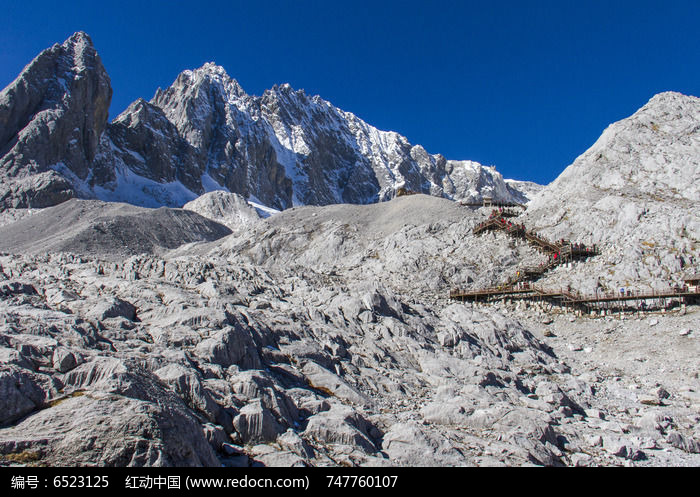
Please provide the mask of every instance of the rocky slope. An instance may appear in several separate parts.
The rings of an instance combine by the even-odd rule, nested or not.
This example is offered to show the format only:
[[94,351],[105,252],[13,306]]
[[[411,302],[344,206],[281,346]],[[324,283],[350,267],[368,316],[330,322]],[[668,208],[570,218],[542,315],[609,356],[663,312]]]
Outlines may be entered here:
[[[698,465],[698,381],[694,366],[699,346],[693,324],[698,312],[616,322],[608,320],[578,322],[568,315],[546,320],[543,310],[508,307],[480,308],[446,301],[446,291],[454,281],[495,282],[523,260],[541,257],[526,246],[514,246],[498,234],[484,251],[485,240],[470,236],[471,228],[487,215],[439,198],[417,195],[366,206],[344,205],[293,208],[214,240],[185,245],[167,253],[138,244],[132,256],[115,260],[108,246],[74,242],[69,253],[27,255],[27,245],[7,246],[1,259],[0,387],[7,402],[1,411],[0,454],[4,463],[138,465],[527,465]],[[661,339],[676,365],[660,374],[650,356]],[[29,218],[62,216],[59,205]],[[105,213],[105,205],[90,201],[84,207]],[[639,360],[650,361],[646,370],[638,367]],[[0,239],[13,228],[0,228]],[[38,244],[44,237],[33,229]]]
[[205,194],[198,198],[184,205],[183,209],[192,211],[197,213],[208,219],[215,221],[226,226],[232,230],[249,227],[259,222],[261,217],[257,210],[247,202],[244,198],[237,194],[224,192],[219,190]]
[[[592,294],[597,286],[615,290],[620,287],[644,289],[667,289],[671,284],[680,283],[683,274],[694,270],[700,261],[700,218],[697,213],[697,204],[700,199],[700,98],[670,92],[655,96],[635,114],[608,127],[596,143],[563,172],[555,181],[534,197],[528,208],[524,221],[538,227],[542,233],[553,239],[564,238],[597,244],[603,248],[603,255],[565,277]],[[563,278],[552,278],[553,283],[563,282]]]
[[77,33],[68,40],[41,53],[0,96],[0,209],[52,206],[69,198],[94,198],[151,207],[164,206],[179,207],[211,190],[227,190],[277,210],[297,205],[364,204],[393,198],[398,188],[460,200],[480,201],[484,194],[507,202],[524,202],[527,196],[493,169],[468,161],[449,161],[440,155],[433,155],[394,132],[382,132],[319,97],[293,90],[289,85],[276,86],[259,97],[249,95],[220,67],[210,62],[195,70],[182,72],[168,89],[158,91],[150,102],[139,99],[109,124],[106,118],[112,92],[106,72],[87,34]]
[[188,243],[216,240],[231,233],[230,229],[190,210],[170,209],[163,208],[152,210],[119,203],[106,203],[99,201],[73,199],[0,228],[0,251],[6,250],[15,252],[41,254],[49,252],[66,252],[90,254],[97,253],[106,258],[117,259],[136,253],[148,253],[159,254]]

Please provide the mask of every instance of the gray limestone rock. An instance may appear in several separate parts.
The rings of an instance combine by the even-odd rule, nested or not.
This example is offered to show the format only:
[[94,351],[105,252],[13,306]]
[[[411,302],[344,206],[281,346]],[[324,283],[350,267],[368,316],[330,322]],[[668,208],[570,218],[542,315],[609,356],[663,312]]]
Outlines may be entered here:
[[290,451],[306,460],[314,458],[314,451],[308,443],[303,439],[293,429],[289,428],[286,432],[277,437],[277,442],[282,449]]
[[18,367],[10,365],[0,365],[0,398],[2,402],[0,409],[0,425],[5,425],[16,421],[22,417],[43,407],[48,400],[57,393],[54,389],[47,388],[49,381],[43,380],[36,374]]
[[279,424],[270,410],[264,407],[258,398],[243,407],[233,421],[233,425],[244,443],[257,442],[268,442],[275,441],[279,435],[285,431],[285,428]]
[[257,455],[254,460],[258,464],[268,467],[308,467],[309,465],[304,458],[291,451],[276,451]]
[[8,344],[15,348],[22,356],[28,359],[33,363],[33,367],[48,367],[52,366],[52,360],[53,352],[57,345],[57,341],[51,337],[43,336],[38,336],[37,330],[27,330],[29,333],[16,334],[9,337]]
[[[85,33],[80,32],[73,35],[61,45],[57,44],[43,52],[27,66],[15,81],[0,93],[0,202],[3,207],[46,207],[75,195],[76,187],[71,179],[88,180],[91,163],[97,152],[100,136],[105,127],[112,94],[109,78],[90,39]],[[38,174],[43,176],[28,183],[27,178]]]
[[382,450],[389,456],[390,460],[402,465],[418,467],[423,466],[460,466],[471,465],[464,455],[446,439],[440,437],[439,433],[412,422],[406,423],[395,423],[384,436],[382,442]]
[[228,367],[235,364],[244,369],[260,369],[261,365],[260,357],[255,343],[252,336],[248,330],[237,324],[234,326],[229,326],[217,332],[210,338],[204,340],[197,345],[195,351],[196,355],[204,361],[211,363],[219,364],[224,367]]
[[214,400],[207,390],[202,385],[198,374],[193,369],[177,364],[169,364],[164,367],[154,372],[157,377],[171,388],[178,394],[185,404],[195,411],[203,413],[210,421],[215,421],[220,424],[224,424],[228,421],[223,413],[221,408]]
[[603,437],[603,446],[604,450],[617,457],[626,458],[632,454],[632,450],[628,443],[621,439],[614,437]]
[[165,385],[157,376],[143,368],[136,359],[121,359],[114,357],[97,356],[92,360],[80,365],[61,377],[67,391],[84,391],[110,393],[141,400],[165,404],[170,404],[184,411],[184,404],[180,397],[168,389]]
[[581,453],[575,453],[570,456],[571,465],[575,467],[588,467],[592,465],[593,459],[589,454]]
[[536,464],[548,466],[560,466],[564,465],[559,447],[560,442],[552,421],[548,420],[546,416],[534,417],[525,409],[512,409],[494,423],[500,432],[504,433],[502,440],[510,444],[519,450],[525,453],[525,459]]
[[78,364],[78,359],[72,351],[68,349],[62,347],[58,347],[54,350],[52,358],[53,366],[55,370],[61,373],[65,373],[76,367]]
[[552,382],[546,381],[542,381],[537,386],[535,393],[540,399],[550,404],[557,406],[565,406],[571,409],[575,413],[583,415],[585,410],[582,408],[567,395],[559,386]]
[[14,349],[6,347],[0,347],[0,364],[14,365],[19,367],[23,369],[34,370],[35,366],[28,358],[23,355],[18,351]]
[[686,436],[682,434],[677,431],[672,431],[667,437],[667,442],[673,446],[680,449],[690,453],[700,453],[700,442],[690,437]]
[[230,443],[230,439],[223,427],[209,423],[205,423],[201,426],[206,439],[215,451],[225,451],[225,445]]
[[323,444],[337,444],[348,445],[359,448],[368,454],[376,453],[377,449],[369,434],[372,427],[365,419],[350,407],[334,404],[329,411],[321,412],[310,417],[303,435]]
[[37,295],[36,289],[32,285],[17,281],[9,281],[0,284],[0,296],[5,297],[16,295]]
[[304,365],[302,372],[308,380],[311,387],[324,393],[329,394],[343,400],[359,405],[369,405],[371,402],[369,398],[358,391],[336,375],[324,368],[313,362],[309,362]]
[[134,305],[124,300],[115,297],[105,301],[101,301],[91,307],[91,309],[88,313],[88,316],[94,316],[95,319],[102,320],[111,318],[122,317],[131,321],[135,320],[136,316],[136,309]]
[[112,394],[96,393],[69,398],[37,413],[10,428],[0,429],[0,454],[6,457],[16,453],[33,454],[38,462],[52,466],[79,466],[91,464],[102,466],[209,466],[218,465],[217,459],[197,422],[185,412],[166,405]]

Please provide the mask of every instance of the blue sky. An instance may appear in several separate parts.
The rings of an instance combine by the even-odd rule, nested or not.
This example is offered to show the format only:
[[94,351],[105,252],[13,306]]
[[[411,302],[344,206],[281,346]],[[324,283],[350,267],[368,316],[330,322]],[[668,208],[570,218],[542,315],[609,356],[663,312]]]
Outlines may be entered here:
[[565,1],[336,1],[169,1],[65,2],[0,0],[3,19],[0,34],[0,87],[6,87],[38,52],[82,29],[91,36],[111,78],[114,92],[110,115],[112,119],[137,97],[150,99],[158,88],[170,85],[179,72],[215,60],[250,93],[257,95],[275,84],[287,83],[318,95],[380,129],[398,131],[414,143],[452,159],[468,159],[494,166],[507,177],[548,183],[595,141],[607,125],[632,114],[658,92],[672,90],[700,97],[700,1]]

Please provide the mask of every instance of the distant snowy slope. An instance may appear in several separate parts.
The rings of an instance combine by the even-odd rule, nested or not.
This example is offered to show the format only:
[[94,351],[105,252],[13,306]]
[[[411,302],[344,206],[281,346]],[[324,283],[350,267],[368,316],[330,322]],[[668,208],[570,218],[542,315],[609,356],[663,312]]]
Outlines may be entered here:
[[540,192],[544,189],[544,186],[533,182],[508,179],[505,180],[507,187],[512,190],[515,195],[522,194],[527,200],[527,201],[531,200]]

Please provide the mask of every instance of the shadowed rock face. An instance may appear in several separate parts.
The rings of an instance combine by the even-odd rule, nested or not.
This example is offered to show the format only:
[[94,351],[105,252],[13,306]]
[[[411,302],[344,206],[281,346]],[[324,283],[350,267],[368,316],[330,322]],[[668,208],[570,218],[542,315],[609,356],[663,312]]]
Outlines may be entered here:
[[139,99],[131,105],[108,126],[101,145],[100,151],[93,166],[95,183],[108,186],[110,182],[115,180],[115,164],[121,163],[136,174],[152,181],[166,183],[179,181],[187,188],[198,193],[201,189],[200,177],[202,172],[198,169],[196,159],[197,151],[179,136],[177,129],[165,116],[160,108],[154,106],[143,100]]
[[60,176],[49,172],[52,167],[64,168],[79,179],[87,180],[99,143],[100,136],[105,128],[112,94],[109,78],[90,39],[85,33],[78,32],[61,45],[57,44],[43,52],[25,68],[18,78],[0,94],[0,173],[3,179],[0,189],[0,207],[45,207],[65,200],[77,193]]
[[161,208],[149,209],[118,203],[107,203],[95,200],[72,199],[57,206],[45,209],[34,215],[0,228],[0,250],[15,253],[38,253],[68,251],[78,254],[98,254],[102,257],[111,259],[142,253],[158,253],[187,243],[217,240],[231,233],[230,229],[189,210]]

